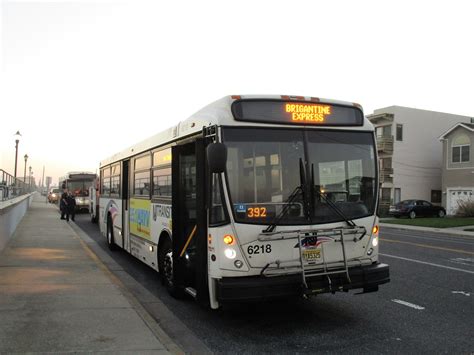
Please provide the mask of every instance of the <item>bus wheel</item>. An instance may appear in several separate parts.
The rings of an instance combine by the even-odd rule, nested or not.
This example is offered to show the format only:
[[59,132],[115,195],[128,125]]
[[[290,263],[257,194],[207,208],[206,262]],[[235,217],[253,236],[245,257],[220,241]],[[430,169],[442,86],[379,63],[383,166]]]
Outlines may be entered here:
[[162,284],[166,287],[170,295],[175,298],[181,298],[183,295],[183,291],[179,288],[174,285],[173,259],[172,249],[171,242],[168,238],[160,247],[159,252],[159,271],[161,276],[161,280]]
[[108,248],[112,251],[116,250],[116,246],[114,242],[113,229],[113,225],[111,217],[109,216],[107,220],[107,240]]

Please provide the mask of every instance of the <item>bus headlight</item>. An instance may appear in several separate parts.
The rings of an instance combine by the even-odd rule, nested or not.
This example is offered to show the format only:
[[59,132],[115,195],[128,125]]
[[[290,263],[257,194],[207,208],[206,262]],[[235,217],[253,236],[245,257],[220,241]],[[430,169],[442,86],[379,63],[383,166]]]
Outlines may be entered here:
[[234,249],[226,248],[224,252],[225,256],[229,259],[234,259],[236,256],[236,251]]
[[372,239],[372,246],[375,247],[378,245],[378,236],[373,236]]

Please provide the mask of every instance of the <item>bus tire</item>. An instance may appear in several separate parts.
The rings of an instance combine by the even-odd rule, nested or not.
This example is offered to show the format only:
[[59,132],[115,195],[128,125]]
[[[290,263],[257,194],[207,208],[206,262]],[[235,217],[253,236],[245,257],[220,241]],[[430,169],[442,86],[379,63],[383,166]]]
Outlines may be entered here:
[[172,297],[177,298],[182,298],[184,294],[183,290],[174,285],[173,268],[173,261],[171,240],[167,237],[160,246],[159,251],[159,270],[161,282],[166,288],[168,292]]
[[113,227],[113,223],[111,218],[110,215],[109,215],[107,219],[107,233],[106,235],[107,239],[107,243],[109,250],[114,251],[117,249],[117,248],[114,242]]

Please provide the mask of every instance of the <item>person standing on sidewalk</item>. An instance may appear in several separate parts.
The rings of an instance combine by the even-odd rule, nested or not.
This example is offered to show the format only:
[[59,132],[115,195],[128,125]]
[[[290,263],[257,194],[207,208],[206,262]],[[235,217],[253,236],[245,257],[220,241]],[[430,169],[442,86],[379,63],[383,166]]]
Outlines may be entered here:
[[75,221],[75,213],[76,203],[74,194],[71,191],[68,195],[67,201],[67,205],[68,213],[72,221]]
[[65,218],[68,222],[69,221],[69,217],[68,198],[68,194],[66,189],[64,189],[62,194],[61,197],[60,202],[61,218],[59,219],[64,220]]

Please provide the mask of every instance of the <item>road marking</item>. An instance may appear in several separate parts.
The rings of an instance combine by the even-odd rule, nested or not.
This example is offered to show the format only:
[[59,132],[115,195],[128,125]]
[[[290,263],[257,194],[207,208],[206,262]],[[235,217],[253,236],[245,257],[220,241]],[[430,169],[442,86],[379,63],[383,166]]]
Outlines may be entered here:
[[426,308],[415,304],[414,304],[401,300],[396,299],[392,299],[393,302],[418,310],[423,310]]
[[474,258],[453,258],[449,260],[450,262],[459,264],[469,266],[474,266]]
[[381,238],[380,237],[381,241],[392,243],[395,243],[406,244],[421,247],[446,251],[460,253],[465,254],[474,255],[474,252],[464,251],[466,250],[455,249],[440,247],[433,246],[424,244],[408,242]]
[[433,241],[445,242],[461,244],[468,245],[474,245],[474,238],[463,238],[459,239],[455,237],[438,237],[428,236],[413,234],[403,234],[399,233],[387,232],[385,231],[383,234],[382,231],[380,237],[383,238],[386,236],[391,237],[403,237],[419,239],[423,239]]
[[[428,233],[435,233],[434,235],[432,234],[431,235],[432,238],[435,239],[439,237],[441,238],[449,236],[449,239],[454,238],[464,240],[473,240],[472,236],[455,234],[451,234],[446,230],[438,229],[437,231],[431,232],[432,231],[428,232],[429,231],[424,232],[420,230],[402,229],[395,228],[383,226],[382,228],[381,226],[381,233],[386,232],[398,235],[399,234],[406,236],[424,236],[430,234]],[[385,229],[395,229],[398,231],[396,232],[388,231]],[[424,234],[412,234],[416,232],[426,233]],[[437,233],[441,235],[437,236],[436,234]]]
[[470,295],[470,293],[469,292],[461,291],[452,291],[453,294],[461,294],[469,297]]
[[427,265],[437,267],[443,268],[451,270],[463,272],[471,274],[474,274],[474,271],[473,271],[462,269],[446,266],[432,263],[420,261],[421,260],[416,260],[402,257],[379,253],[379,255],[398,259]]

